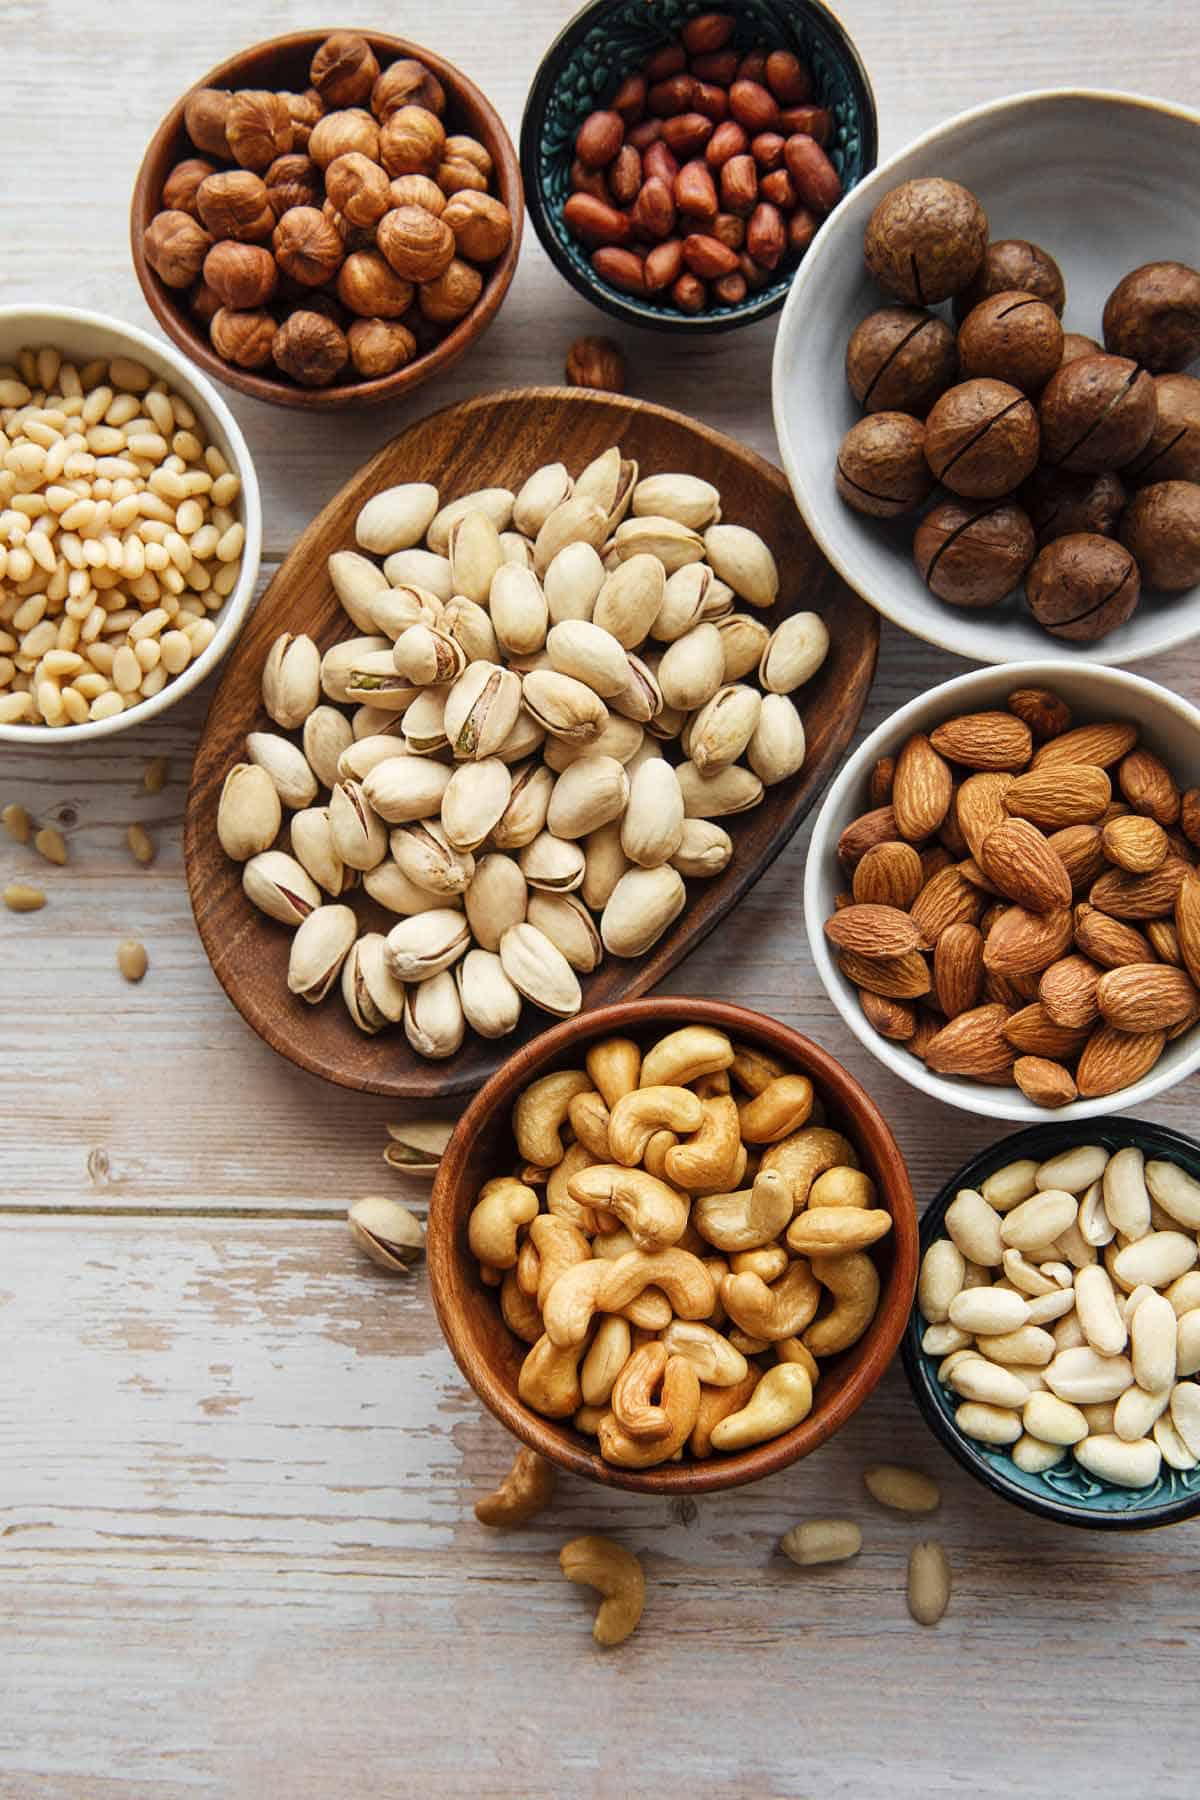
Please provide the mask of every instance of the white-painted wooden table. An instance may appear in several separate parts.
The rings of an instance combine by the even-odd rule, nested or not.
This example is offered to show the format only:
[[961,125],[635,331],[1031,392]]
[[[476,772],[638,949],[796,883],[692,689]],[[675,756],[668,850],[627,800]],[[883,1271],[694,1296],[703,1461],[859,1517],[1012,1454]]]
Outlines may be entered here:
[[[42,914],[0,922],[0,1054],[0,1793],[7,1800],[177,1800],[193,1795],[361,1800],[379,1794],[864,1796],[878,1794],[1195,1795],[1200,1747],[1189,1683],[1196,1647],[1197,1529],[1113,1539],[1040,1526],[972,1485],[924,1431],[898,1369],[838,1440],[809,1462],[754,1488],[674,1507],[567,1483],[535,1530],[502,1540],[475,1524],[470,1502],[508,1466],[510,1444],[460,1379],[439,1339],[424,1281],[394,1282],[357,1258],[341,1220],[347,1198],[378,1187],[385,1104],[325,1087],[278,1060],[241,1023],[212,978],[191,924],[177,842],[187,771],[208,696],[200,693],[157,727],[86,753],[3,754],[2,794],[63,825],[72,853]],[[1,299],[79,302],[149,324],[127,253],[127,200],[144,143],[177,93],[249,39],[314,23],[287,0],[158,7],[145,0],[7,0],[0,10]],[[927,0],[919,7],[846,0],[842,10],[876,83],[884,154],[961,107],[1020,89],[1080,82],[1193,100],[1197,18],[1191,0],[1073,0],[1031,13],[1011,0]],[[605,324],[554,275],[531,233],[508,303],[486,340],[442,385],[393,410],[310,421],[234,399],[263,481],[268,574],[312,513],[384,439],[427,410],[488,387],[557,379],[572,337]],[[922,1104],[852,1044],[817,986],[800,919],[805,832],[670,987],[742,999],[801,1026],[844,1058],[888,1110],[923,1197],[989,1134],[968,1116]],[[632,391],[683,407],[775,455],[767,391],[773,324],[695,348],[626,333]],[[570,12],[563,0],[511,5],[452,0],[428,21],[364,0],[350,21],[427,37],[489,89],[515,136],[535,60]],[[860,1468],[883,1455],[911,1459],[939,1476],[946,1499],[934,1526],[955,1567],[952,1609],[934,1632],[910,1624],[901,1590],[913,1529],[865,1500]],[[587,1604],[557,1573],[560,1542],[590,1529],[614,1531],[643,1555],[650,1594],[641,1631],[617,1654],[594,1649]],[[774,1554],[782,1528],[813,1512],[859,1518],[866,1547],[852,1566],[804,1575]],[[885,628],[879,676],[862,727],[961,666]],[[127,933],[147,941],[151,974],[132,990],[116,974],[114,946]],[[122,837],[132,819],[149,822],[161,849],[148,872],[131,864]],[[1200,653],[1145,668],[1200,699]],[[1194,1086],[1145,1110],[1168,1123],[1194,1124]],[[140,791],[147,758],[168,754],[172,779],[157,799]],[[0,844],[0,881],[28,872],[31,854]]]

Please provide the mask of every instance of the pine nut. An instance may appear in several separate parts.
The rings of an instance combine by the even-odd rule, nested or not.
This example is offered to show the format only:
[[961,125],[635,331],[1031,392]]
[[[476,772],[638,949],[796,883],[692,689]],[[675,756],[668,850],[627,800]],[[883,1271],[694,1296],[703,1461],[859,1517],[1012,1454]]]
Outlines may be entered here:
[[52,826],[45,826],[38,830],[33,839],[34,849],[47,860],[58,865],[64,865],[67,861],[67,848],[62,833]]
[[0,814],[0,818],[10,838],[21,844],[29,844],[32,834],[32,820],[28,810],[18,803],[8,803]]
[[859,1553],[862,1543],[861,1529],[851,1521],[817,1519],[804,1522],[790,1529],[781,1539],[780,1548],[791,1561],[802,1567],[845,1561]]
[[928,1541],[916,1545],[909,1555],[907,1598],[910,1614],[917,1623],[927,1626],[936,1625],[945,1614],[950,1599],[951,1579],[949,1564],[939,1543]]
[[143,779],[144,790],[149,794],[156,794],[162,791],[168,779],[169,765],[166,756],[157,756],[150,761],[146,768]]
[[121,974],[130,984],[140,982],[146,974],[148,966],[148,956],[143,944],[136,940],[125,940],[118,946],[116,961]]
[[39,910],[46,904],[46,896],[43,890],[27,884],[18,882],[9,884],[3,891],[4,904],[11,910],[17,912],[27,912]]
[[156,844],[145,826],[139,823],[129,825],[126,836],[128,846],[136,861],[144,865],[152,864],[156,855]]
[[864,1483],[871,1497],[880,1504],[893,1510],[916,1514],[932,1513],[940,1504],[940,1490],[932,1478],[919,1471],[899,1465],[882,1464],[870,1467],[864,1471]]

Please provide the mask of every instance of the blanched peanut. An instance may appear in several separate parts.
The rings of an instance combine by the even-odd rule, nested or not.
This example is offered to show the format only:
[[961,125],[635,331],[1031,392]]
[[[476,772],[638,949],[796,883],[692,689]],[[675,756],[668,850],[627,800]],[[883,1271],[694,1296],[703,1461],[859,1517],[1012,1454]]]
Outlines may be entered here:
[[1043,1474],[1062,1460],[1066,1452],[1064,1446],[1046,1442],[1026,1433],[1011,1447],[1012,1459],[1015,1465],[1026,1473]]
[[935,1481],[920,1471],[894,1464],[879,1464],[866,1468],[863,1479],[869,1493],[878,1503],[893,1510],[916,1514],[931,1513],[940,1506],[940,1491]]
[[965,1272],[965,1259],[960,1249],[947,1237],[930,1245],[922,1260],[917,1297],[920,1312],[931,1325],[948,1321],[950,1304],[962,1288]]
[[990,1444],[1007,1445],[1015,1443],[1022,1434],[1021,1417],[1013,1410],[978,1402],[966,1402],[956,1410],[955,1421],[959,1429],[966,1435]]
[[951,1580],[949,1566],[941,1546],[933,1542],[918,1543],[910,1553],[907,1596],[910,1614],[916,1622],[928,1626],[936,1625],[944,1615],[950,1598]]
[[1022,1419],[1026,1431],[1044,1442],[1059,1446],[1069,1446],[1081,1441],[1088,1435],[1089,1428],[1087,1418],[1078,1407],[1048,1392],[1038,1392],[1028,1396],[1022,1410]]
[[1106,1270],[1099,1266],[1079,1270],[1075,1282],[1076,1309],[1085,1338],[1090,1346],[1103,1356],[1114,1356],[1123,1351],[1128,1340],[1127,1327],[1118,1309],[1111,1281]]
[[1020,1159],[989,1175],[981,1185],[982,1196],[995,1211],[1004,1213],[1038,1191],[1038,1165],[1033,1159]]
[[1001,1366],[990,1363],[978,1354],[970,1354],[950,1373],[948,1384],[964,1399],[1010,1409],[1023,1407],[1028,1397],[1024,1383]]
[[1020,1203],[1004,1216],[999,1230],[1004,1246],[1016,1248],[1029,1257],[1046,1250],[1074,1224],[1078,1213],[1078,1203],[1073,1194],[1064,1189],[1043,1189],[1027,1200]]
[[1029,1321],[1029,1302],[1021,1294],[992,1287],[966,1290],[958,1293],[949,1305],[949,1321],[959,1329],[974,1334],[998,1334],[1014,1331]]
[[1001,1235],[1001,1219],[979,1192],[968,1188],[958,1192],[945,1214],[945,1224],[948,1235],[964,1257],[987,1268],[997,1268],[1002,1265],[1005,1242]]
[[1115,1435],[1093,1434],[1076,1445],[1073,1452],[1075,1459],[1090,1473],[1125,1487],[1136,1488],[1151,1486],[1158,1479],[1162,1457],[1158,1446],[1153,1440],[1145,1439],[1128,1443]]
[[1060,1351],[1046,1369],[1045,1380],[1051,1392],[1062,1398],[1076,1403],[1114,1401],[1133,1383],[1133,1368],[1127,1357],[1121,1356],[1102,1356],[1088,1344],[1077,1348]]
[[859,1553],[862,1543],[861,1529],[851,1521],[813,1519],[794,1526],[781,1539],[780,1548],[791,1561],[802,1567],[845,1561]]
[[1073,1147],[1041,1164],[1036,1171],[1037,1190],[1064,1189],[1076,1195],[1080,1194],[1094,1181],[1102,1177],[1110,1155],[1102,1146],[1082,1145]]

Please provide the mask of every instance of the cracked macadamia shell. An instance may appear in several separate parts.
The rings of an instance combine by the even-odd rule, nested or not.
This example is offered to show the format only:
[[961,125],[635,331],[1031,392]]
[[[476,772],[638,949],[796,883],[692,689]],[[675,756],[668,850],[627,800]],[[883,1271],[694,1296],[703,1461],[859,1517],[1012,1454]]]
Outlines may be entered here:
[[963,319],[972,308],[993,295],[1013,290],[1029,293],[1045,301],[1061,317],[1065,302],[1065,282],[1058,264],[1043,248],[1026,240],[1004,239],[989,243],[978,272],[968,287],[955,297],[954,310],[956,319]]
[[971,498],[997,498],[1012,491],[1031,474],[1038,461],[1039,431],[1036,411],[1028,398],[1008,382],[991,379],[977,379],[961,383],[944,394],[931,411],[926,425],[925,454],[934,476],[953,492]]
[[1200,379],[1179,372],[1155,376],[1156,422],[1149,443],[1125,471],[1140,485],[1169,480],[1200,482]]
[[989,377],[1008,382],[1028,394],[1037,394],[1061,364],[1064,333],[1056,313],[1046,302],[1024,292],[1006,291],[989,297],[970,311],[959,329],[958,348],[962,377]]
[[1100,354],[1065,363],[1048,382],[1039,402],[1043,461],[1077,471],[1097,471],[1123,467],[1143,450],[1153,432],[1156,415],[1155,389],[1150,375],[1129,358]]
[[1077,473],[1043,466],[1035,471],[1023,488],[1020,498],[1032,519],[1040,547],[1067,534],[1083,532],[1109,537],[1116,537],[1120,517],[1129,496],[1122,479],[1111,471],[1096,473]]
[[835,479],[839,496],[855,510],[876,517],[891,517],[916,507],[926,499],[934,486],[924,454],[925,427],[917,420],[902,412],[881,412],[864,418],[848,430],[839,451]]
[[1105,347],[1116,354],[1131,357],[1153,373],[1180,371],[1200,355],[1200,271],[1178,262],[1165,261],[1147,264],[1127,274],[1109,296],[1102,315]]
[[1143,488],[1134,496],[1121,521],[1120,540],[1137,560],[1147,586],[1170,592],[1182,591],[1200,582],[1200,484],[1184,481],[1164,481]]
[[957,183],[937,176],[909,180],[889,192],[877,205],[866,227],[864,253],[868,269],[886,293],[914,305],[933,305],[961,292],[972,282],[982,263],[988,240],[988,218],[976,196]]
[[920,308],[895,306],[878,309],[863,320],[851,335],[846,352],[846,377],[856,399],[868,413],[899,411],[923,419],[937,398],[958,379],[958,355],[954,334],[944,320]]
[[1026,598],[1033,616],[1053,635],[1079,643],[1097,640],[1128,620],[1137,607],[1140,591],[1139,568],[1130,552],[1112,539],[1090,533],[1075,533],[1055,539],[1038,554],[1026,577]]
[[913,543],[914,558],[921,577],[939,599],[963,607],[990,607],[1017,588],[1036,551],[1034,528],[1023,510],[1009,501],[991,504],[951,499],[931,507],[918,526]]

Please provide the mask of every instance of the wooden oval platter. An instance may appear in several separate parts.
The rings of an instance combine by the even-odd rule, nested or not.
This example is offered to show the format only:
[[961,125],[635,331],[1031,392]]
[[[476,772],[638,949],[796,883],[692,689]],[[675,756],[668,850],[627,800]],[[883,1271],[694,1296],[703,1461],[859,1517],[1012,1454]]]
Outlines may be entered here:
[[[397,1026],[375,1037],[359,1033],[342,1004],[338,987],[316,1008],[289,994],[286,979],[291,932],[258,912],[243,895],[240,866],[225,857],[216,837],[216,812],[223,779],[243,755],[244,736],[253,729],[277,730],[261,706],[260,677],[270,645],[281,630],[311,635],[323,651],[352,632],[325,572],[330,553],[355,546],[354,521],[364,502],[380,489],[403,481],[432,481],[446,500],[487,485],[516,488],[541,463],[562,460],[573,473],[614,442],[648,472],[681,470],[703,477],[720,488],[724,518],[759,531],[775,553],[781,576],[780,599],[763,619],[770,627],[798,608],[820,612],[830,629],[831,649],[823,668],[797,695],[809,748],[801,773],[770,789],[757,809],[722,821],[734,840],[734,857],[720,878],[688,882],[688,906],[646,955],[632,960],[609,958],[582,982],[585,1009],[646,993],[709,933],[778,855],[822,791],[857,725],[873,676],[878,646],[878,618],[829,566],[809,535],[781,471],[735,441],[672,410],[621,396],[582,390],[535,387],[480,396],[417,422],[381,450],[329,503],[302,534],[267,589],[230,660],[212,701],[193,769],[184,827],[185,863],[196,924],[216,975],[242,1016],[267,1043],[298,1066],[341,1085],[398,1098],[428,1100],[471,1094],[519,1046],[554,1022],[527,1003],[514,1034],[488,1042],[470,1032],[454,1057],[438,1062],[418,1058]],[[347,896],[368,928],[386,932],[397,920],[358,892]]]

